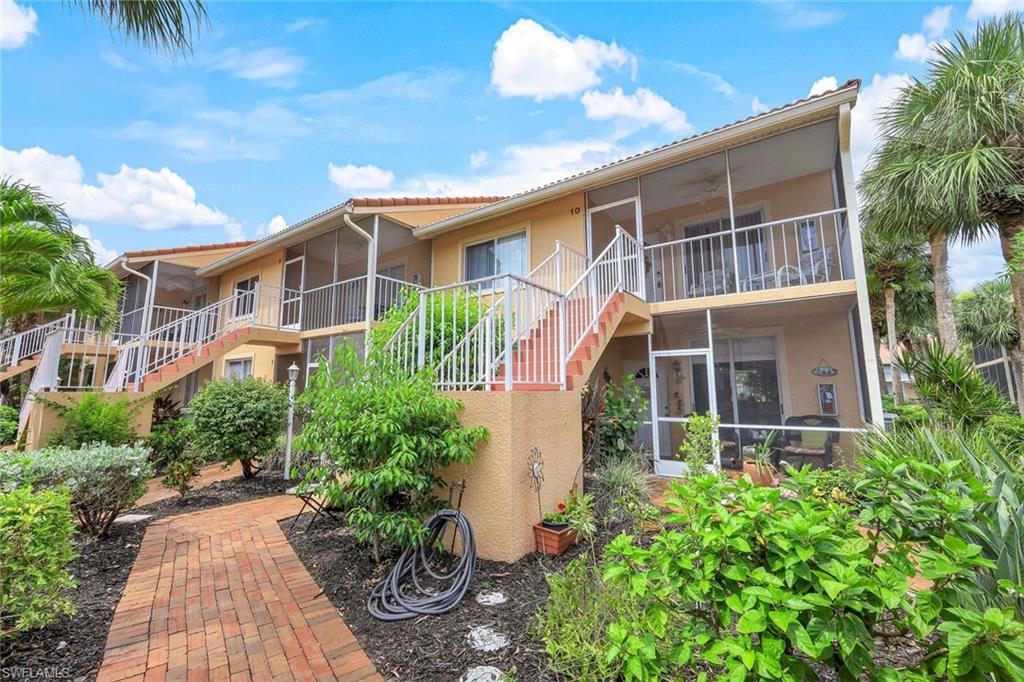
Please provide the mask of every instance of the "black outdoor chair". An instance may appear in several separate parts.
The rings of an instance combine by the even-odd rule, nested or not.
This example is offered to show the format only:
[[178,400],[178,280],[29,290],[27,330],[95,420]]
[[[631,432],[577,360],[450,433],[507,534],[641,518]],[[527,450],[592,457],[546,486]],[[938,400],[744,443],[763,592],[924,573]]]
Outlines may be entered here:
[[[828,468],[832,466],[834,444],[839,440],[839,433],[835,431],[811,431],[787,430],[784,435],[781,456],[785,458],[790,464],[795,466],[793,459],[799,457],[801,461],[801,465],[809,460],[820,462],[821,468]],[[785,422],[785,426],[824,427],[839,427],[838,420],[831,417],[812,415],[789,417]]]

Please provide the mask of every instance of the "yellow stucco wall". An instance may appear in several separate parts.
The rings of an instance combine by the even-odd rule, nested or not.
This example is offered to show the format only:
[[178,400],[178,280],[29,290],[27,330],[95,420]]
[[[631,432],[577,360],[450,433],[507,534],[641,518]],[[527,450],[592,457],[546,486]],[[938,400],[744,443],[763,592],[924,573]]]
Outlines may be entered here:
[[459,417],[463,425],[486,426],[490,432],[490,439],[479,446],[474,464],[449,467],[440,474],[447,481],[465,478],[467,487],[461,508],[472,524],[477,543],[478,556],[488,560],[514,561],[535,549],[532,526],[541,519],[537,497],[532,488],[528,462],[532,448],[537,447],[542,451],[544,480],[541,492],[541,507],[545,513],[555,510],[557,502],[565,498],[579,471],[582,455],[580,419],[580,395],[577,391],[563,392],[448,392],[465,405]]
[[581,252],[585,252],[585,199],[583,193],[576,193],[500,218],[437,236],[434,240],[434,283],[438,285],[449,284],[464,279],[463,254],[467,245],[490,238],[526,230],[530,254],[529,269],[536,265],[554,251],[556,239]]
[[[45,446],[48,438],[61,423],[62,417],[57,409],[40,401],[33,401],[25,433],[26,451],[36,450]],[[138,410],[134,423],[135,432],[141,437],[149,436],[152,419],[152,399],[148,397],[134,402]],[[77,392],[46,392],[41,395],[44,399],[70,407],[81,401],[84,396],[92,392]],[[101,400],[119,400],[125,397],[126,393],[96,393]]]

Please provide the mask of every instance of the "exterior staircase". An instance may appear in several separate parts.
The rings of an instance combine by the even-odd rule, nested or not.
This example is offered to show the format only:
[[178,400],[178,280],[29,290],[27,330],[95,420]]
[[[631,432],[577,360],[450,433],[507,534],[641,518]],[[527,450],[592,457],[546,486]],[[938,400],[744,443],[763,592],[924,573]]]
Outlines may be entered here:
[[180,357],[143,376],[139,391],[143,394],[149,394],[167,387],[185,376],[211,363],[244,344],[249,342],[253,334],[253,328],[245,327],[236,330],[204,345],[196,351]]
[[42,354],[38,353],[34,355],[24,359],[13,365],[4,368],[0,373],[0,381],[4,381],[12,378],[22,373],[35,368],[39,363]]

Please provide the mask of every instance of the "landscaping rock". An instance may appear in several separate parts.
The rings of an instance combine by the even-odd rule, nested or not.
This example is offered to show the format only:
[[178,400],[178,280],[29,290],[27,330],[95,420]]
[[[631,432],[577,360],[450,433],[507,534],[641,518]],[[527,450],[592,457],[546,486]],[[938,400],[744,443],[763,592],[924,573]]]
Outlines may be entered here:
[[132,524],[137,523],[151,519],[153,515],[149,514],[132,513],[119,516],[112,522],[115,524]]
[[485,606],[493,606],[505,603],[507,600],[506,596],[501,591],[489,591],[476,594],[476,602]]
[[476,666],[468,670],[460,678],[460,682],[502,682],[505,678],[504,674],[498,668],[491,666]]
[[468,635],[468,640],[471,647],[477,651],[492,652],[499,650],[505,647],[509,644],[509,639],[506,635],[487,626],[477,626],[470,631]]

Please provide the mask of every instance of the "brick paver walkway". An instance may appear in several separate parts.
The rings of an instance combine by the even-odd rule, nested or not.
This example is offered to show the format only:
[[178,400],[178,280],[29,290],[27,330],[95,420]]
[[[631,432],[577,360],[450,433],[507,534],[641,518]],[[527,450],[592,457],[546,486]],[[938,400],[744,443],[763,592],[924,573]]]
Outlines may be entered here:
[[381,680],[375,668],[337,612],[299,560],[276,522],[297,512],[302,503],[292,496],[277,496],[159,520],[149,526],[113,620],[97,682],[172,680]]
[[[205,487],[213,483],[239,477],[242,475],[241,463],[236,462],[226,468],[220,463],[211,464],[201,468],[198,476],[193,480],[192,485],[193,490]],[[139,507],[171,498],[177,497],[179,493],[164,486],[162,482],[163,476],[159,476],[147,482],[147,492],[136,502],[135,507]]]

